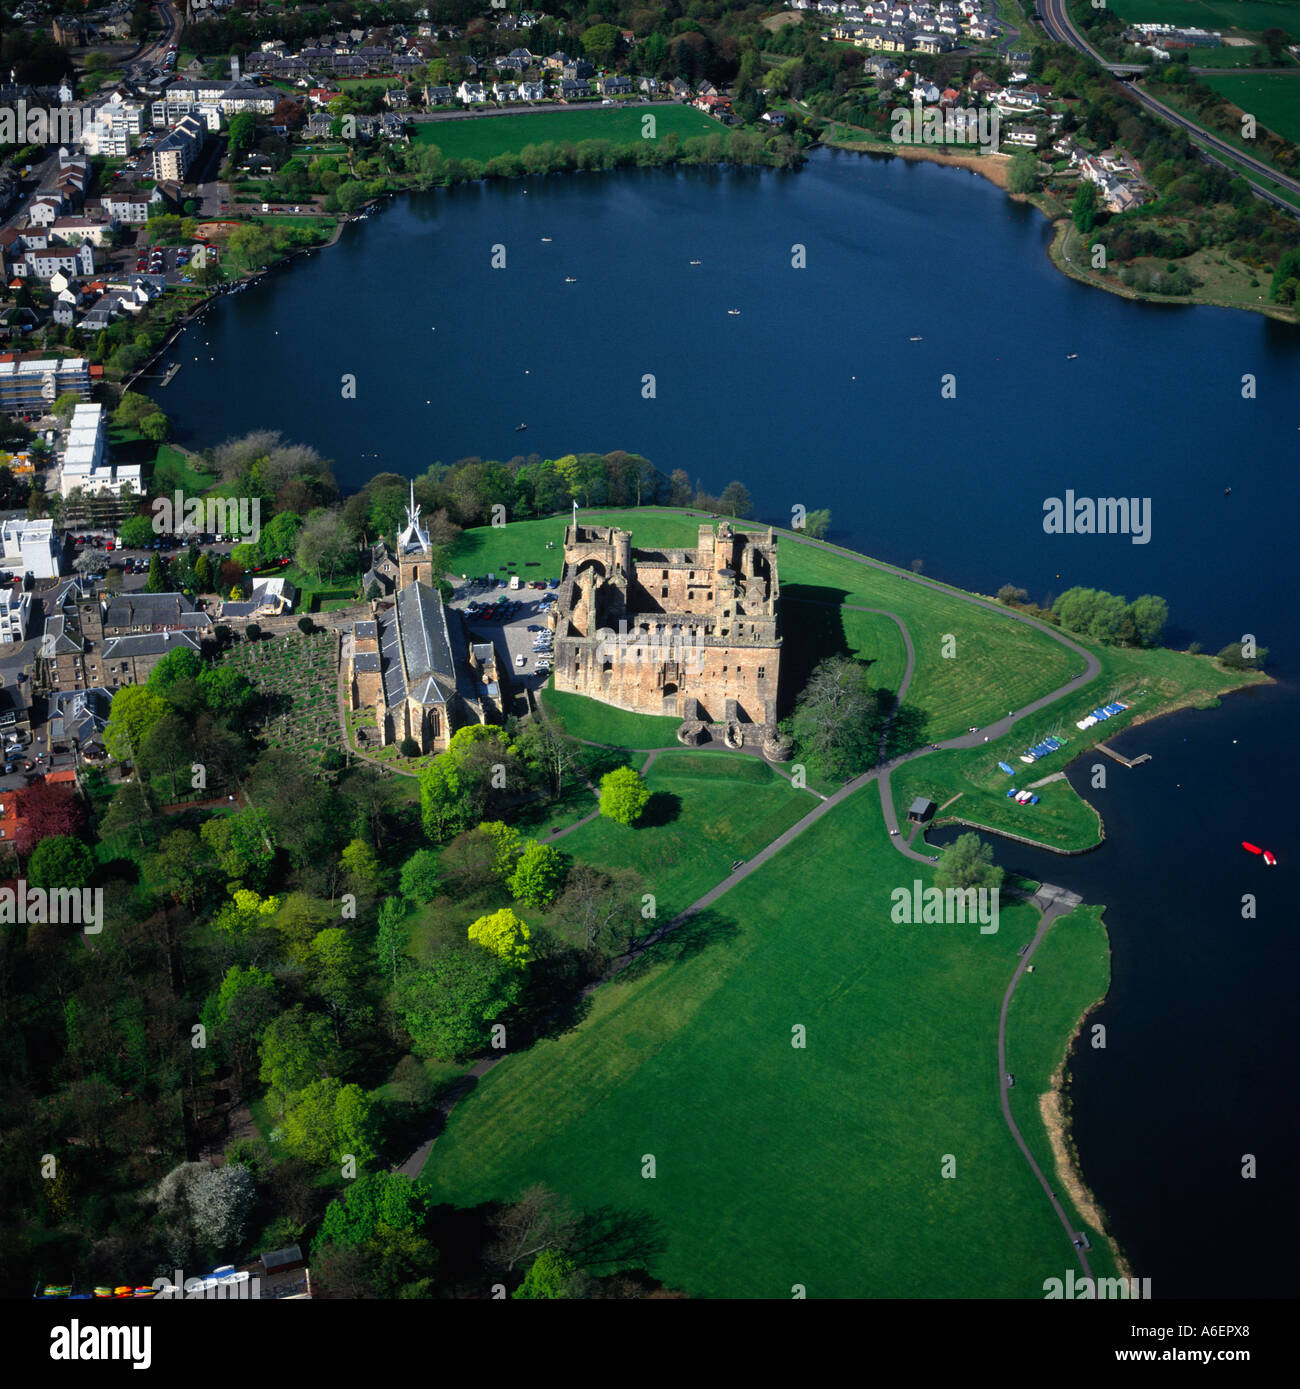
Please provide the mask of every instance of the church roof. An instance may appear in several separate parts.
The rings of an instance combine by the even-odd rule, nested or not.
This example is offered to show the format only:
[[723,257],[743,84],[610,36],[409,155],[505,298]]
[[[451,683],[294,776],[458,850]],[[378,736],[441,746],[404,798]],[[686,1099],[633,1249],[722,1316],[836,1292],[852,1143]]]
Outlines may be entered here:
[[409,697],[423,704],[445,704],[457,693],[457,675],[445,610],[440,595],[421,583],[413,582],[398,591],[393,608],[378,618],[385,700],[392,707]]

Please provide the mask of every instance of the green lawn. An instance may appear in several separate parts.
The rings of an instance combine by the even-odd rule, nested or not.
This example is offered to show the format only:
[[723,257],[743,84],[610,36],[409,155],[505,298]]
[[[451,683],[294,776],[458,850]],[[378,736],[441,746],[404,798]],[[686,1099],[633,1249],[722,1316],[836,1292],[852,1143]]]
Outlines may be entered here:
[[1120,18],[1130,23],[1165,23],[1222,32],[1258,33],[1269,27],[1279,27],[1294,35],[1300,32],[1300,4],[1293,0],[1215,0],[1109,0],[1110,9]]
[[[558,841],[563,851],[598,868],[616,865],[636,870],[656,897],[656,916],[649,926],[665,923],[730,874],[733,861],[748,858],[816,807],[817,801],[807,792],[798,790],[759,759],[739,754],[680,750],[660,753],[644,775],[653,796],[639,825],[628,828],[600,816]],[[594,797],[579,803],[578,814],[586,814],[597,807]]]
[[[930,872],[894,853],[870,792],[834,809],[780,856],[729,893],[683,942],[665,941],[662,964],[596,991],[590,1015],[574,1030],[505,1061],[457,1107],[424,1172],[437,1198],[461,1205],[513,1197],[530,1182],[545,1181],[585,1211],[603,1207],[644,1221],[644,1264],[667,1283],[699,1297],[788,1297],[797,1283],[812,1297],[1041,1297],[1044,1278],[1060,1275],[1072,1256],[1059,1225],[1001,1119],[995,1038],[1000,999],[1037,914],[1024,903],[1004,908],[996,935],[965,926],[899,926],[889,921],[890,891]],[[1067,956],[1056,965],[1061,1007],[1014,1044],[1027,1075],[1052,1069],[1070,1024],[1095,997],[1096,971]],[[1111,1273],[1109,1255],[1095,1237],[1097,1272]],[[794,1026],[807,1028],[806,1049],[791,1046]],[[946,1154],[956,1159],[955,1179],[939,1175]],[[656,1160],[654,1180],[642,1176],[647,1154]]]
[[[1254,115],[1258,124],[1291,141],[1300,141],[1300,76],[1262,73],[1244,73],[1240,75],[1212,76],[1202,79],[1213,89],[1244,112]],[[1247,141],[1242,147],[1250,148]]]
[[628,107],[603,107],[598,104],[582,109],[413,123],[411,137],[413,144],[436,144],[446,157],[486,161],[498,154],[521,151],[526,145],[548,142],[575,143],[589,139],[607,139],[617,145],[632,146],[643,140],[643,118],[649,115],[655,118],[656,139],[675,132],[682,140],[695,136],[719,133],[723,129],[715,119],[687,106],[643,106],[638,102]]
[[676,718],[634,713],[610,707],[590,698],[567,692],[558,692],[549,685],[543,696],[545,704],[572,737],[619,747],[652,749],[678,747],[676,731],[682,721]]
[[[1008,1011],[1007,1065],[1017,1082],[1010,1095],[1013,1115],[1039,1165],[1050,1180],[1054,1173],[1054,1158],[1040,1112],[1040,1098],[1050,1090],[1052,1076],[1064,1061],[1067,1041],[1087,1005],[1104,999],[1110,982],[1108,941],[1100,906],[1083,906],[1055,921],[1034,955],[1034,973],[1022,976]],[[1055,1181],[1053,1186],[1082,1227],[1083,1223],[1065,1185]]]

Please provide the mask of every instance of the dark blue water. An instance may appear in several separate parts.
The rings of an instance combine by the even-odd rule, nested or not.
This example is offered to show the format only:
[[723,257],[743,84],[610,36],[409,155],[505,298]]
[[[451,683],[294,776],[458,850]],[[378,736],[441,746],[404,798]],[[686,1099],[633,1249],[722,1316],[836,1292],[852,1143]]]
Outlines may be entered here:
[[[1154,758],[1132,773],[1109,763],[1107,791],[1076,783],[1102,810],[1109,840],[1097,854],[1070,860],[999,845],[1002,861],[1105,902],[1114,951],[1106,1052],[1083,1052],[1074,1062],[1074,1128],[1086,1174],[1136,1266],[1161,1296],[1268,1296],[1298,1291],[1283,1228],[1297,1143],[1294,1048],[1288,1025],[1296,990],[1295,893],[1296,627],[1300,332],[1258,316],[1226,310],[1135,304],[1072,283],[1049,265],[1045,221],[975,176],[930,165],[821,152],[803,172],[652,171],[466,187],[407,199],[345,232],[339,245],[220,303],[174,353],[184,368],[159,398],[192,446],[268,426],[331,457],[345,487],[384,469],[409,474],[461,457],[631,449],[716,489],[743,478],[762,517],[788,522],[793,505],[832,508],[834,539],[986,593],[1011,580],[1040,598],[1078,583],[1168,598],[1171,640],[1215,649],[1249,631],[1272,650],[1280,685],[1138,729],[1120,745]],[[1150,498],[1152,537],[1045,535],[1043,501],[1066,493]],[[1238,848],[1244,838],[1272,847],[1282,864],[1269,871]],[[1240,918],[1245,892],[1258,893],[1258,920]],[[1258,1177],[1241,1178],[1242,1154],[1255,1154]],[[357,399],[342,398],[343,375],[357,376]],[[940,398],[944,375],[956,377],[956,399]],[[806,269],[792,269],[793,247],[805,247]]]

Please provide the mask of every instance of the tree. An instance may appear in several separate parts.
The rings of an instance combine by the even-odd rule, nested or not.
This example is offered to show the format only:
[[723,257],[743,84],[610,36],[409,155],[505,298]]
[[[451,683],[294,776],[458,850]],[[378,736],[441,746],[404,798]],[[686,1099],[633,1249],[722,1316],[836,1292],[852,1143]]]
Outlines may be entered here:
[[650,799],[650,792],[640,774],[633,768],[622,766],[602,776],[599,806],[601,815],[623,825],[632,825],[639,819]]
[[245,967],[234,964],[224,975],[216,996],[215,1009],[218,1037],[234,1062],[241,1084],[245,1072],[257,1058],[258,1038],[275,1017],[276,989],[274,978],[256,966]]
[[415,1055],[449,1061],[460,1060],[485,1049],[491,1025],[508,1014],[519,998],[522,987],[521,972],[486,950],[454,946],[400,977],[394,997],[395,1012],[410,1038]]
[[316,1240],[316,1248],[329,1244],[345,1247],[358,1247],[372,1239],[380,1225],[399,1231],[421,1231],[426,1224],[432,1204],[428,1188],[396,1173],[382,1171],[362,1175],[349,1185],[345,1195],[334,1199],[326,1209]]
[[160,553],[155,551],[151,557],[144,591],[151,593],[161,593],[167,591],[167,582],[166,573]]
[[213,592],[216,580],[211,561],[206,553],[200,553],[195,563],[194,571],[196,591],[201,594]]
[[340,856],[342,866],[349,880],[349,885],[356,891],[368,891],[376,883],[380,870],[379,862],[372,847],[362,839],[354,838],[343,850]]
[[530,958],[530,948],[527,943],[531,935],[529,928],[508,907],[480,917],[468,927],[468,938],[511,966],[522,969]]
[[528,906],[549,907],[554,901],[562,886],[567,866],[564,856],[553,846],[532,840],[524,849],[507,884],[513,897]]
[[228,132],[228,154],[232,163],[237,163],[246,151],[251,149],[256,135],[256,123],[254,115],[249,112],[240,112],[231,119]]
[[520,1263],[549,1249],[563,1251],[573,1240],[579,1227],[579,1221],[571,1206],[554,1191],[538,1182],[525,1189],[516,1202],[502,1210],[493,1223],[493,1237],[488,1248],[488,1258],[510,1272]]
[[375,955],[380,967],[389,977],[391,984],[395,985],[402,968],[410,963],[406,953],[409,940],[409,927],[406,921],[406,904],[402,898],[389,898],[382,903],[379,910],[375,944]]
[[520,1286],[513,1291],[512,1298],[521,1300],[538,1299],[567,1299],[574,1296],[570,1289],[577,1266],[571,1259],[556,1249],[544,1249],[537,1255]]
[[1131,606],[1131,616],[1137,637],[1144,645],[1154,645],[1158,643],[1168,617],[1168,605],[1164,599],[1155,595],[1142,595],[1135,599]]
[[300,1003],[271,1021],[262,1032],[259,1046],[260,1066],[259,1077],[276,1098],[279,1113],[283,1114],[287,1096],[303,1088],[312,1081],[326,1075],[333,1063],[334,1043],[328,1021],[319,1014],[308,1012]]
[[318,579],[323,578],[332,579],[353,554],[352,544],[340,513],[319,509],[309,512],[300,534],[296,552],[297,565]]
[[826,534],[831,522],[831,513],[829,509],[819,509],[807,512],[804,527],[805,534],[812,538],[822,539]]
[[178,902],[193,910],[213,882],[215,865],[207,847],[192,830],[173,830],[161,840],[158,851],[145,860],[145,879]]
[[993,862],[992,846],[983,842],[977,834],[971,832],[960,835],[941,856],[939,865],[935,872],[935,884],[943,889],[954,888],[961,890],[984,887],[996,892],[1000,889],[1003,879],[1003,870]]
[[1098,207],[1098,203],[1096,186],[1090,181],[1081,182],[1072,204],[1071,213],[1076,229],[1085,234],[1092,230],[1095,224]]
[[176,1167],[161,1180],[155,1192],[155,1200],[164,1217],[187,1238],[193,1238],[208,1250],[223,1252],[239,1244],[243,1236],[245,1223],[256,1201],[256,1187],[252,1172],[242,1164],[213,1165],[205,1162],[187,1162]]
[[1009,583],[1002,586],[997,593],[997,600],[1005,605],[1014,606],[1024,604],[1028,598],[1028,591]]
[[421,848],[411,855],[402,866],[400,874],[400,889],[402,896],[418,903],[426,903],[438,895],[440,884],[439,856],[431,850]]
[[151,517],[135,516],[122,521],[119,527],[119,531],[123,548],[148,548],[155,537]]
[[1260,37],[1261,41],[1267,49],[1273,63],[1280,63],[1283,50],[1291,45],[1293,41],[1290,35],[1286,31],[1276,27],[1269,27],[1261,32]]
[[790,726],[801,753],[812,761],[829,777],[842,781],[872,766],[879,754],[880,699],[871,686],[868,666],[847,656],[832,656],[818,664],[797,699]]
[[491,725],[469,725],[454,734],[445,750],[420,772],[422,820],[426,834],[435,841],[441,841],[484,818],[484,812],[498,795],[507,793],[522,783],[521,760],[506,731]]
[[1022,149],[1013,156],[1008,171],[1008,190],[1015,194],[1027,194],[1035,192],[1038,186],[1038,160],[1034,150]]
[[166,701],[143,685],[128,685],[116,691],[112,699],[109,719],[104,732],[104,743],[108,752],[119,762],[130,762],[134,759],[149,730],[170,711]]
[[284,1147],[292,1154],[314,1164],[322,1165],[329,1161],[340,1162],[349,1155],[360,1168],[375,1158],[373,1104],[356,1084],[344,1084],[331,1076],[311,1083],[289,1103],[281,1130]]
[[613,24],[601,23],[584,30],[580,40],[583,50],[592,63],[598,67],[605,68],[612,64],[617,53],[620,41],[620,32]]
[[276,843],[274,828],[266,812],[251,806],[232,816],[212,816],[200,828],[201,838],[212,848],[223,871],[232,878],[259,889],[265,882],[275,857]]
[[635,875],[627,871],[611,874],[588,865],[578,864],[567,875],[563,891],[554,905],[554,917],[572,930],[583,949],[603,959],[619,954],[626,948],[642,924],[639,908],[642,898],[642,885]]
[[723,491],[719,499],[719,509],[727,515],[739,518],[749,517],[752,511],[750,492],[740,481],[731,481]]
[[26,870],[27,881],[35,887],[47,890],[61,888],[83,888],[89,885],[94,876],[96,864],[93,854],[80,840],[66,835],[55,835],[41,840],[33,851]]
[[512,874],[522,849],[521,837],[518,830],[502,821],[488,821],[479,826],[480,831],[492,844],[492,873],[503,880]]
[[140,422],[140,432],[149,440],[156,443],[161,443],[169,437],[171,425],[168,417],[160,411],[155,411]]

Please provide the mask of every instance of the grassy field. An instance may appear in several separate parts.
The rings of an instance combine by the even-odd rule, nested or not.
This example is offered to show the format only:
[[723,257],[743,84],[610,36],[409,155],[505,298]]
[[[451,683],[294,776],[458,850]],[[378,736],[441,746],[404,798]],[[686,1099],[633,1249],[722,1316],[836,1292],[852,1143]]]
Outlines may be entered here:
[[[1110,980],[1108,941],[1100,907],[1082,906],[1054,923],[1034,955],[1034,973],[1022,976],[1008,1010],[1007,1067],[1018,1080],[1010,1095],[1013,1116],[1034,1156],[1049,1181],[1053,1178],[1055,1162],[1040,1113],[1040,1097],[1050,1091],[1052,1076],[1064,1061],[1067,1041],[1086,1007],[1105,998]],[[1073,1207],[1066,1187],[1055,1181],[1053,1187],[1067,1205]],[[1077,1229],[1086,1224],[1076,1207]],[[1064,1263],[1056,1276],[1065,1276]]]
[[725,133],[717,121],[699,111],[687,106],[642,106],[639,102],[627,107],[600,107],[513,115],[413,123],[411,139],[414,144],[436,144],[446,157],[485,161],[500,153],[521,151],[526,145],[552,141],[558,144],[573,143],[589,139],[607,139],[618,145],[634,145],[642,141],[642,119],[649,114],[655,117],[657,139],[674,132],[683,140],[692,136]]
[[[900,927],[889,920],[890,891],[930,872],[893,852],[873,794],[838,806],[774,861],[726,895],[685,940],[664,942],[663,962],[598,991],[583,1023],[495,1068],[454,1112],[423,1174],[438,1199],[462,1205],[515,1196],[529,1182],[544,1181],[588,1211],[602,1206],[642,1222],[640,1261],[665,1282],[699,1297],[786,1297],[801,1283],[810,1297],[1041,1297],[1043,1279],[1060,1274],[1072,1254],[1062,1231],[1000,1118],[996,1047],[999,1000],[1037,915],[1024,903],[1004,908],[996,935],[961,926]],[[1070,1024],[1095,997],[1095,974],[1067,954],[1055,966],[1063,1023],[1053,1016],[1015,1045],[1028,1074],[1051,1070]],[[1111,1273],[1108,1255],[1096,1238],[1098,1272]],[[946,1154],[956,1158],[956,1178],[940,1177]],[[795,1025],[807,1028],[807,1046],[791,1046]],[[646,1154],[656,1159],[654,1180],[642,1176]]]
[[1296,0],[1165,0],[1109,0],[1110,9],[1120,18],[1131,23],[1163,23],[1222,32],[1238,31],[1244,34],[1256,34],[1269,27],[1279,27],[1294,35],[1300,33],[1300,2]]
[[[620,826],[602,816],[560,840],[561,848],[578,860],[600,868],[614,864],[637,871],[657,898],[654,925],[663,924],[729,875],[733,861],[751,856],[817,806],[811,794],[797,790],[762,761],[743,755],[684,751],[660,753],[644,775],[653,797],[637,827]],[[586,814],[597,805],[593,797],[582,810]]]
[[1290,141],[1300,141],[1300,75],[1252,73],[1240,75],[1212,76],[1202,79],[1213,89],[1244,112],[1254,115],[1259,124]]

